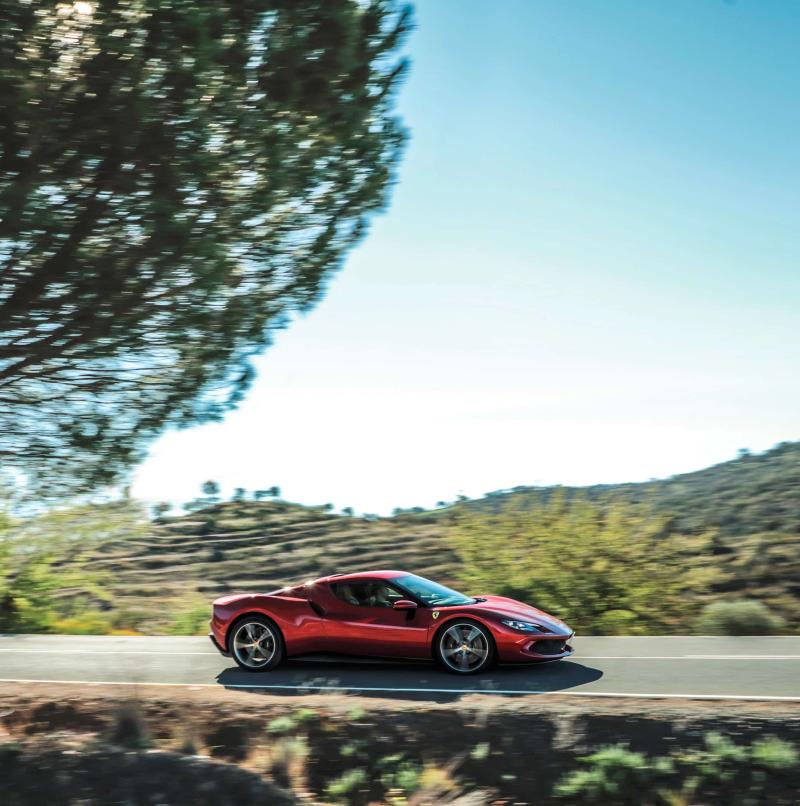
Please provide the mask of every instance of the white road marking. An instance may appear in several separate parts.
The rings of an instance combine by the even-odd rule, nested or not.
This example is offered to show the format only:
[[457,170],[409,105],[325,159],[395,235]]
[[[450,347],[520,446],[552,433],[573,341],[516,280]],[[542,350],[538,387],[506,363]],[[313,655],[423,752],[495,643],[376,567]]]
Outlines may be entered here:
[[575,654],[571,659],[576,660],[618,659],[623,660],[800,660],[800,655],[692,655],[692,654],[672,656],[632,656],[628,655],[616,656],[587,656]]
[[[199,652],[168,651],[151,649],[21,649],[0,647],[0,653],[7,652],[20,654],[53,655],[173,655],[177,656],[188,655],[204,655],[210,658],[216,658],[218,653],[213,651]],[[569,660],[730,660],[800,660],[800,655],[582,655],[574,654]],[[358,662],[358,658],[348,658],[348,662]],[[335,662],[326,659],[318,662],[327,663]],[[298,660],[311,660],[311,658],[305,659],[299,657]]]
[[194,656],[199,655],[211,657],[215,657],[219,654],[215,652],[169,651],[129,650],[100,650],[66,649],[56,648],[47,650],[36,649],[0,648],[0,653],[46,654],[56,655],[65,654],[119,655],[162,655],[185,656]]
[[0,683],[22,683],[103,686],[148,686],[169,687],[287,690],[297,691],[301,693],[312,691],[406,693],[469,694],[528,695],[572,696],[587,697],[665,699],[720,700],[800,702],[800,696],[700,694],[573,691],[489,689],[403,688],[356,686],[345,686],[269,684],[229,684],[123,681],[48,680],[44,679],[12,679],[0,678]]
[[713,655],[699,655],[686,655],[685,658],[690,659],[742,659],[746,660],[757,659],[782,660],[791,660],[800,659],[800,655]]

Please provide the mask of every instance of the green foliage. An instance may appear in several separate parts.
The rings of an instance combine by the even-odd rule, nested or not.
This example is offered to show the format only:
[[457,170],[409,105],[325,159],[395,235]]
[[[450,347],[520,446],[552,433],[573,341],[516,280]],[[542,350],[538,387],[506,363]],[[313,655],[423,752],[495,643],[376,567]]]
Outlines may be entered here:
[[286,734],[295,730],[298,724],[295,718],[289,715],[283,715],[285,716],[276,717],[270,720],[267,726],[268,732],[276,734]]
[[[12,566],[30,564],[16,584],[18,599],[46,599],[14,622],[30,630],[55,630],[54,620],[70,619],[63,629],[78,630],[84,610],[90,613],[85,626],[95,632],[108,615],[110,631],[205,632],[209,598],[186,593],[215,584],[220,592],[245,573],[253,590],[267,590],[341,569],[381,543],[385,564],[425,575],[471,593],[498,592],[526,599],[567,618],[582,632],[618,633],[712,631],[717,628],[697,628],[700,608],[712,602],[759,598],[783,624],[777,631],[795,634],[800,628],[796,589],[800,581],[800,534],[765,532],[734,536],[716,532],[687,536],[676,533],[677,522],[656,503],[637,503],[624,491],[636,485],[620,485],[587,500],[563,490],[541,498],[523,490],[459,504],[421,516],[407,514],[401,518],[321,517],[321,510],[274,499],[217,504],[202,512],[149,524],[131,502],[105,507],[71,507],[21,522],[0,511],[0,589],[6,592],[16,572],[2,556],[13,545]],[[775,461],[800,454],[784,445],[769,462],[763,456],[747,458],[765,474],[763,478],[747,469],[754,495],[777,489]],[[699,473],[714,491],[719,477],[736,486],[737,471],[720,466]],[[347,548],[332,567],[330,545]],[[203,531],[216,532],[224,540],[203,541]],[[697,499],[716,494],[691,485]],[[746,632],[755,631],[753,614],[746,616]],[[29,555],[18,552],[23,543],[31,548]],[[181,614],[196,607],[195,619]],[[710,512],[717,508],[716,502],[706,498]]]
[[418,763],[406,757],[401,753],[386,756],[380,759],[376,765],[376,770],[380,777],[381,784],[385,790],[406,796],[410,795],[419,788],[422,769]]
[[800,534],[800,442],[784,442],[760,454],[749,454],[697,471],[642,483],[599,485],[581,488],[567,487],[519,487],[494,492],[479,500],[461,502],[468,507],[492,512],[512,501],[519,505],[536,506],[548,502],[555,495],[569,499],[582,496],[602,505],[612,501],[649,505],[654,511],[669,514],[675,521],[676,530],[683,533],[702,533],[710,531],[725,537],[735,537],[759,533]]
[[495,592],[526,600],[567,619],[579,619],[583,630],[599,634],[636,633],[670,629],[682,623],[687,611],[683,591],[699,583],[703,570],[687,564],[699,547],[669,532],[669,519],[643,508],[619,503],[604,508],[584,500],[555,496],[543,504],[507,501],[492,512],[468,509],[456,517],[450,535],[459,556],[462,582],[473,592]]
[[797,751],[793,746],[774,737],[765,737],[756,741],[749,747],[735,745],[729,738],[713,733],[705,736],[705,748],[677,755],[682,777],[681,793],[691,802],[740,804],[744,806],[759,803],[775,804],[793,802],[780,798],[779,791],[787,783],[781,778],[794,779],[794,787],[800,786],[800,774]]
[[102,506],[80,506],[51,512],[19,522],[7,521],[5,528],[0,529],[0,630],[23,632],[53,631],[97,633],[111,631],[109,616],[97,612],[96,608],[109,600],[109,594],[104,585],[105,575],[86,568],[83,563],[90,552],[122,535],[140,535],[145,524],[142,509],[126,501]]
[[660,759],[650,763],[642,753],[632,752],[622,744],[602,749],[581,760],[589,768],[571,773],[554,788],[556,796],[574,803],[595,804],[606,804],[610,806],[638,806],[645,803],[656,805],[669,803],[661,789],[665,786],[673,769],[671,761],[667,759]]
[[687,751],[677,750],[668,756],[652,759],[619,745],[604,748],[580,760],[584,768],[567,774],[556,784],[554,795],[570,803],[603,804],[610,806],[665,806],[682,803],[722,803],[747,805],[760,803],[787,804],[794,802],[785,798],[786,791],[792,792],[800,782],[800,768],[797,750],[791,745],[774,737],[764,737],[747,746],[737,745],[728,738],[711,732],[704,737],[704,747]]
[[273,486],[266,489],[256,490],[254,493],[254,499],[258,501],[264,500],[266,498],[280,498],[281,492],[280,488],[277,486]]
[[47,625],[49,630],[59,634],[82,635],[105,635],[114,631],[112,617],[107,613],[90,610],[65,618],[51,619]]
[[300,707],[293,714],[294,720],[299,724],[303,724],[316,721],[319,717],[319,713],[314,709],[306,707]]
[[767,770],[785,770],[797,767],[800,762],[800,756],[796,747],[786,742],[773,737],[767,737],[755,741],[751,749],[751,758],[754,764]]
[[200,596],[185,599],[172,605],[174,614],[168,632],[175,635],[202,635],[208,633],[208,626],[211,614],[211,608],[208,602]]
[[481,742],[470,751],[470,757],[476,761],[484,761],[488,758],[490,750],[490,745],[486,742]]
[[159,520],[163,518],[172,508],[172,504],[165,502],[159,502],[152,506],[151,511],[152,516],[155,521]]
[[127,0],[99,3],[57,3],[53,0],[0,0],[0,272],[0,449],[7,466],[24,473],[55,496],[115,480],[163,428],[217,419],[240,399],[254,375],[250,358],[266,346],[273,331],[286,325],[293,311],[308,309],[321,297],[327,278],[364,233],[369,216],[385,204],[405,134],[393,113],[393,94],[406,69],[396,50],[410,23],[409,11],[393,2],[245,0]]
[[219,497],[221,490],[219,483],[213,480],[208,480],[201,485],[202,494],[208,498],[210,503],[215,503],[219,501]]
[[768,609],[762,602],[750,600],[712,602],[705,607],[696,622],[695,633],[702,635],[773,635],[782,634],[786,629],[782,620]]
[[342,773],[340,776],[329,782],[326,788],[326,794],[331,801],[336,802],[349,802],[355,795],[367,782],[367,772],[362,768],[355,768]]

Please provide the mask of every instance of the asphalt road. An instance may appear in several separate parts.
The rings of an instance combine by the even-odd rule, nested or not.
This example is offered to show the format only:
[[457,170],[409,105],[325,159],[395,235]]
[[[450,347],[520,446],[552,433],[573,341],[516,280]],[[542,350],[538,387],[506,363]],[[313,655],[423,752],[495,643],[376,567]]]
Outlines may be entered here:
[[205,637],[139,637],[0,635],[0,684],[14,682],[214,686],[289,693],[344,690],[386,697],[445,700],[469,693],[493,693],[498,695],[553,694],[584,696],[643,696],[800,701],[800,637],[576,637],[576,653],[570,659],[537,666],[503,666],[474,677],[459,677],[440,670],[434,664],[317,659],[290,660],[270,673],[250,673],[239,670],[231,660],[220,656]]

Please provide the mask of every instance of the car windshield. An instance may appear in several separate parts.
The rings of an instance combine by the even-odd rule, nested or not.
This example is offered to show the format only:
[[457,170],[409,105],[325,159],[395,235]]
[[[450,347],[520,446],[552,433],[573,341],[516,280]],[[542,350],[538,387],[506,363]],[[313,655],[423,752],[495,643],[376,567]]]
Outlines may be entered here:
[[408,575],[392,579],[392,582],[429,606],[437,606],[464,605],[475,603],[474,599],[430,580],[414,575]]

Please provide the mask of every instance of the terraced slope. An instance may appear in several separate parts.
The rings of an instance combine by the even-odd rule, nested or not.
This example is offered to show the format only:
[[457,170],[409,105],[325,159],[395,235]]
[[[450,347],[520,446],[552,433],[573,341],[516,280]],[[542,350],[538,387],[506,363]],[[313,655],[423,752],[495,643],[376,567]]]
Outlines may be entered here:
[[425,574],[453,582],[454,555],[444,540],[438,517],[431,515],[412,515],[371,521],[281,502],[223,503],[202,512],[156,523],[148,535],[103,543],[83,565],[85,570],[102,572],[114,597],[115,609],[141,608],[150,596],[165,601],[182,599],[194,592],[208,599],[228,591],[265,591],[288,583],[326,574],[372,568],[398,568]]
[[[100,583],[96,600],[86,603],[90,609],[101,609],[114,628],[147,632],[196,632],[204,627],[210,598],[232,591],[264,591],[320,575],[374,568],[397,568],[417,572],[461,588],[460,565],[445,534],[452,515],[473,508],[496,510],[502,502],[534,505],[559,491],[567,495],[581,494],[600,502],[607,500],[647,501],[655,510],[674,516],[674,528],[688,534],[710,531],[718,536],[706,563],[721,573],[700,595],[701,600],[752,598],[762,600],[782,616],[792,632],[800,627],[800,443],[786,443],[759,455],[742,457],[705,470],[656,482],[576,488],[514,488],[436,510],[412,512],[375,520],[334,514],[323,507],[308,507],[281,501],[248,501],[219,504],[189,515],[158,521],[141,530],[97,542],[88,559],[64,559],[63,565],[96,574]],[[77,588],[62,591],[63,598],[79,596]],[[174,621],[182,612],[190,618],[179,626]]]

